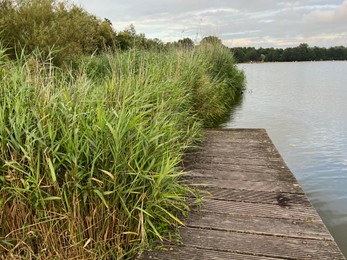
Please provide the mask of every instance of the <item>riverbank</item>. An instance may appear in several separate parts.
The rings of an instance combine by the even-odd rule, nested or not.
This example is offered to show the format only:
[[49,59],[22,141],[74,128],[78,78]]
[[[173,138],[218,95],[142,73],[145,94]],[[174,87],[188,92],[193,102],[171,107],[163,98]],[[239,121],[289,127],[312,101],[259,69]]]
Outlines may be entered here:
[[178,167],[186,149],[192,146],[201,137],[202,126],[211,126],[228,111],[233,101],[244,86],[244,75],[236,66],[227,49],[219,45],[207,45],[191,50],[178,49],[170,52],[148,52],[135,50],[80,59],[70,68],[57,68],[41,55],[23,56],[14,61],[7,59],[3,51],[0,57],[0,184],[0,256],[8,259],[49,258],[86,258],[110,259],[131,258],[151,241],[166,236],[181,222],[175,216],[176,212],[186,213],[189,209],[185,196],[194,192],[181,182],[182,170]]

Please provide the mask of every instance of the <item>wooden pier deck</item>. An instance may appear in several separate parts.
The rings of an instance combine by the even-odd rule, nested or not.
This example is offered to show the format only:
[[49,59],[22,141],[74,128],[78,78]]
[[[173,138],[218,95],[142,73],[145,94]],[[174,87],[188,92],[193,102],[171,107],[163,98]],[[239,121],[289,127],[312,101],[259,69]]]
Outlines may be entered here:
[[262,259],[266,260],[281,259],[345,259],[338,247],[317,213],[310,203],[291,172],[286,165],[269,138],[265,130],[259,129],[231,129],[229,130],[207,130],[204,146],[199,152],[189,155],[186,167],[190,172],[188,176],[189,181],[212,194],[204,197],[204,205],[200,208],[192,211],[189,216],[184,222],[186,226],[180,229],[182,240],[182,245],[169,245],[167,250],[151,251],[145,252],[141,259],[224,259],[249,260]]

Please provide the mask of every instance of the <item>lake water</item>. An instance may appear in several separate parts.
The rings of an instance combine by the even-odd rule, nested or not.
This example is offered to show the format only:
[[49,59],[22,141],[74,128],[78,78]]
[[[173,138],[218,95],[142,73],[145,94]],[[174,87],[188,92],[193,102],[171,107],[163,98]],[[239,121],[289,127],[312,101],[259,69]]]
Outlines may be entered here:
[[317,210],[344,254],[347,256],[347,61],[339,62],[305,62],[283,63],[239,64],[239,67],[245,71],[247,79],[247,87],[243,97],[232,111],[229,122],[223,126],[227,128],[265,128],[287,164],[295,175],[311,202]]

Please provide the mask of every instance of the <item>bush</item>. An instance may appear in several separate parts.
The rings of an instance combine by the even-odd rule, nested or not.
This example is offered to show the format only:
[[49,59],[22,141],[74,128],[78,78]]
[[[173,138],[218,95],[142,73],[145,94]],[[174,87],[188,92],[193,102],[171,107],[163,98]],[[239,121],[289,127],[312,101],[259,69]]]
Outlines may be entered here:
[[42,55],[48,57],[50,54],[55,64],[59,64],[67,60],[96,52],[102,52],[115,46],[115,33],[110,22],[107,20],[103,21],[90,14],[83,9],[75,5],[70,5],[66,2],[54,0],[0,0],[0,38],[7,49],[7,53],[13,58],[23,47],[26,54],[31,54],[36,48],[40,51]]

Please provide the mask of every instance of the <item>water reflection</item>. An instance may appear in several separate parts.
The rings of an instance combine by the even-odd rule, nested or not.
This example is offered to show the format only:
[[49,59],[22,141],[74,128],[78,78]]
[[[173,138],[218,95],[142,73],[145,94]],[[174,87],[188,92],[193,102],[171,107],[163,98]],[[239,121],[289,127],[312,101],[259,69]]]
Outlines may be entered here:
[[235,101],[235,105],[232,107],[225,120],[225,121],[221,122],[223,123],[221,124],[231,122],[235,120],[237,120],[233,117],[237,116],[236,110],[242,110],[242,106],[244,97],[244,94],[242,94],[237,97]]
[[307,62],[303,63],[284,63],[244,64],[240,65],[245,71],[247,79],[247,89],[238,105],[233,108],[229,122],[223,126],[227,127],[248,128],[265,128],[286,162],[297,178],[304,190],[324,221],[345,255],[347,255],[347,128],[347,118],[345,114],[347,110],[347,90],[346,86],[347,78],[347,62]]

